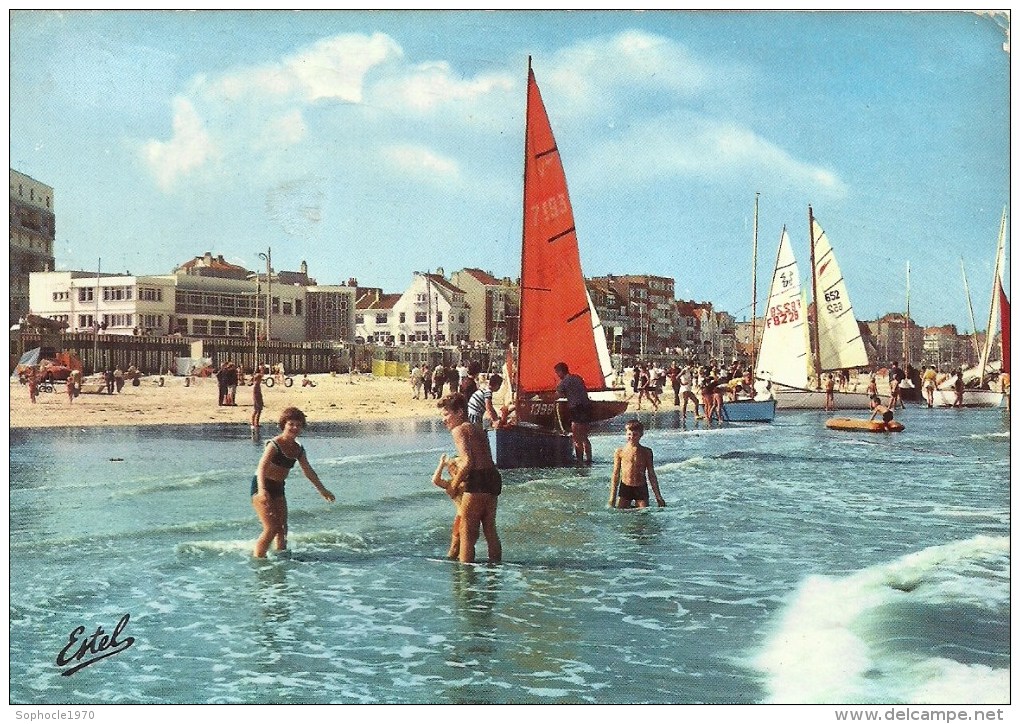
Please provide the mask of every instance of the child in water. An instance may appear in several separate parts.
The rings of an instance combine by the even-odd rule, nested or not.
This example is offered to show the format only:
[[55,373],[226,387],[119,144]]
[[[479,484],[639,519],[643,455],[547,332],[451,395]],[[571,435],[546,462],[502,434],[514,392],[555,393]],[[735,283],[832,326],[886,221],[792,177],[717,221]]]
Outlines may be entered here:
[[616,451],[610,489],[609,507],[630,508],[632,502],[639,508],[647,508],[649,499],[648,488],[650,484],[658,506],[665,507],[666,503],[661,495],[654,467],[652,450],[639,444],[643,433],[643,424],[638,420],[630,420],[625,424],[627,444]]
[[[460,532],[461,520],[460,507],[464,491],[463,483],[455,488],[450,485],[459,473],[460,464],[458,456],[450,459],[443,453],[432,479],[433,484],[445,490],[447,494],[453,501],[457,511],[452,525],[451,542],[447,557],[452,560],[458,559],[460,548]],[[444,468],[450,475],[449,480],[443,477]]]

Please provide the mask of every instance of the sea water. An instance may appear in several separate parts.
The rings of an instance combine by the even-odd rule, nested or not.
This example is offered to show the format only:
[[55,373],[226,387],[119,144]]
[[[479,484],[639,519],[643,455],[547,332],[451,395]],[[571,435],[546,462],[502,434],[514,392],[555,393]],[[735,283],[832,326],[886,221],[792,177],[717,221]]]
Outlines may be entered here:
[[505,562],[495,566],[445,561],[454,505],[430,480],[438,456],[454,450],[447,430],[437,421],[345,425],[314,422],[302,437],[311,462],[338,501],[327,504],[295,468],[287,483],[291,550],[253,561],[250,546],[260,528],[249,499],[249,483],[264,442],[250,439],[246,425],[10,431],[10,697],[12,703],[759,703],[1001,703],[1009,701],[1009,426],[1004,410],[910,410],[898,416],[907,427],[900,435],[827,431],[822,412],[780,413],[771,425],[682,426],[675,412],[642,416],[667,507],[625,512],[607,509],[612,453],[623,441],[622,418],[593,435],[593,467],[505,471],[498,517]]

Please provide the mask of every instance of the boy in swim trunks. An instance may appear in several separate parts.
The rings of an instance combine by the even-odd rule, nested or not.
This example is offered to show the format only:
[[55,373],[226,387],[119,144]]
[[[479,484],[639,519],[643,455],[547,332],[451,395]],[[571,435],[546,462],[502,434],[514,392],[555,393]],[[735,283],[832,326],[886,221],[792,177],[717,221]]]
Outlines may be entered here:
[[872,414],[868,420],[873,421],[877,415],[881,414],[884,428],[889,430],[889,423],[893,421],[893,411],[882,404],[877,394],[872,397],[873,410]]
[[661,495],[654,467],[652,450],[639,444],[643,433],[643,424],[637,420],[631,420],[625,424],[627,444],[616,451],[610,489],[609,507],[630,508],[632,503],[639,508],[647,508],[649,499],[648,488],[649,484],[659,507],[665,507],[666,503]]
[[461,519],[459,561],[467,563],[474,562],[474,553],[480,527],[486,538],[489,562],[499,562],[501,558],[501,545],[496,528],[497,501],[502,489],[501,476],[494,464],[485,431],[467,420],[467,402],[461,393],[453,393],[442,398],[436,405],[442,412],[443,422],[450,431],[458,452],[460,467],[448,485],[456,489],[464,490],[459,510]]
[[[443,453],[432,479],[433,484],[445,490],[447,494],[453,501],[457,511],[452,526],[450,547],[447,554],[448,559],[455,560],[459,557],[460,543],[460,533],[461,519],[460,508],[463,498],[464,488],[451,485],[461,468],[459,458],[448,459]],[[448,470],[451,476],[449,479],[443,477],[443,470]]]

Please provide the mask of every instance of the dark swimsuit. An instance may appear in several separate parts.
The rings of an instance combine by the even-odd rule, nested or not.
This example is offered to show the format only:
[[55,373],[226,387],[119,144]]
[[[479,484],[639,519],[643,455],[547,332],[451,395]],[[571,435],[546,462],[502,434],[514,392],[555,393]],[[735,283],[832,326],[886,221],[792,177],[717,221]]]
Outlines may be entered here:
[[464,491],[468,493],[486,493],[495,496],[500,495],[502,487],[501,475],[495,467],[490,468],[469,470],[467,474]]
[[[271,461],[275,465],[289,469],[292,469],[294,465],[305,453],[303,448],[299,443],[299,454],[297,458],[290,458],[285,455],[275,439],[269,441],[275,448]],[[267,478],[265,480],[265,489],[270,498],[279,498],[284,496],[285,481],[278,481]],[[252,479],[251,486],[251,496],[257,495],[258,490],[257,473]]]
[[649,502],[649,493],[647,483],[637,486],[628,485],[621,482],[618,489],[618,498],[620,502],[625,503],[632,501],[640,501]]

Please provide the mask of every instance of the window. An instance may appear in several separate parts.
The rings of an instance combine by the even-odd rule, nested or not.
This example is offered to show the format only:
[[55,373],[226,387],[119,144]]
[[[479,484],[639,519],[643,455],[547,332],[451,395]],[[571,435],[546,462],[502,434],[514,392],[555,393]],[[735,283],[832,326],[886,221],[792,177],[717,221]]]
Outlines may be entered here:
[[293,311],[293,306],[291,301],[284,301],[282,304],[282,314],[287,315],[292,315]]
[[69,292],[53,292],[53,301],[69,301]]
[[210,325],[210,332],[211,336],[226,336],[226,320],[218,319],[220,320],[211,320]]
[[78,302],[93,301],[94,299],[94,288],[90,287],[83,287],[78,289]]
[[233,337],[244,337],[244,322],[236,321],[227,321],[227,335]]
[[88,315],[78,315],[78,328],[90,328],[94,326],[94,317],[90,314]]
[[294,302],[294,314],[298,316],[303,315],[303,299],[295,299]]
[[[406,322],[406,313],[400,311],[399,316],[399,324],[400,322],[402,324]],[[402,342],[403,344],[403,339]]]
[[104,314],[102,317],[102,321],[106,324],[107,328],[119,327],[120,328],[133,326],[133,315],[129,314]]
[[194,335],[208,336],[209,332],[209,320],[203,319],[192,319],[192,331]]
[[138,298],[142,301],[154,301],[158,302],[162,301],[162,289],[158,288],[139,287],[138,292]]
[[465,315],[464,313],[460,313],[458,319],[460,324],[464,324],[465,322]]
[[272,297],[272,314],[280,314],[280,297]]
[[443,322],[443,315],[442,311],[437,310],[436,315],[436,320],[437,324]]
[[360,314],[356,314],[358,315],[355,315],[355,323],[359,325],[364,324],[364,315]]
[[426,312],[415,312],[415,323],[425,323],[428,321]]
[[387,324],[387,314],[383,313],[377,313],[376,316],[376,324]]

